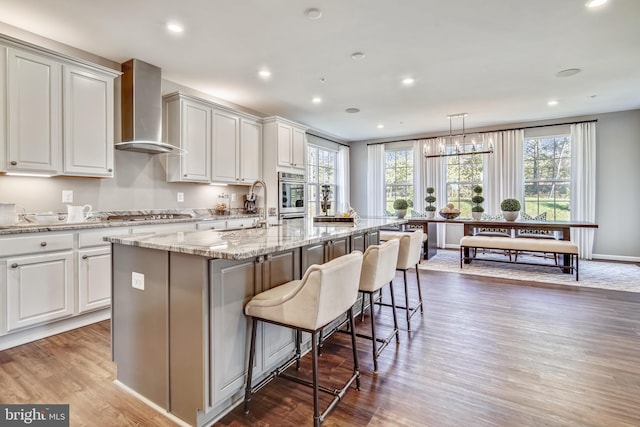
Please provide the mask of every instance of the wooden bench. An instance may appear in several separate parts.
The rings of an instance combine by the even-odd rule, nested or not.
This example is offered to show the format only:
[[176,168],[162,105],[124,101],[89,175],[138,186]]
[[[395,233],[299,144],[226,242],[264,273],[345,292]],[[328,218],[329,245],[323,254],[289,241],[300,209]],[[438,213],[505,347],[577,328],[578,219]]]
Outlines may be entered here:
[[[576,275],[576,282],[578,279],[578,249],[577,245],[567,240],[537,239],[527,239],[504,237],[482,236],[464,236],[460,241],[460,269],[464,263],[468,263],[474,260],[525,264],[560,268],[564,271],[575,271]],[[494,249],[521,252],[521,251],[541,253],[550,253],[569,256],[569,265],[554,265],[528,262],[518,261],[505,260],[489,259],[475,256],[476,249]],[[474,254],[472,257],[470,249],[474,250]],[[466,248],[468,255],[463,254]]]

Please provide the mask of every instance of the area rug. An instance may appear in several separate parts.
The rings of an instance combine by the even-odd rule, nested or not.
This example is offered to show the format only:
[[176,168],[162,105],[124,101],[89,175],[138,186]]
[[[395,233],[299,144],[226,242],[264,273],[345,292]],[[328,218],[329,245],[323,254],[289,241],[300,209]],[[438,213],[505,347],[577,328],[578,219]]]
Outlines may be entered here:
[[[460,268],[459,257],[459,251],[438,249],[437,254],[429,260],[423,260],[420,264],[420,269],[475,275],[497,277],[524,281],[549,283],[632,292],[640,292],[640,267],[632,263],[626,263],[579,260],[579,281],[575,281],[575,275],[565,274],[558,268],[535,266],[530,265],[475,261]],[[519,260],[554,265],[553,258],[544,258],[539,255],[519,255]],[[477,257],[483,257],[508,260],[508,256],[502,253],[479,253]]]

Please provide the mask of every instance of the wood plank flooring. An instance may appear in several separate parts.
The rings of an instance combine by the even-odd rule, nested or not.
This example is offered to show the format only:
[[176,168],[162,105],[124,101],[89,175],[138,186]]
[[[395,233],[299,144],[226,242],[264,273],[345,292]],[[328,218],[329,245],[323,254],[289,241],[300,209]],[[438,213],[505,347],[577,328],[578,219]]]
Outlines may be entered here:
[[[351,389],[323,423],[327,426],[640,426],[640,294],[542,284],[533,284],[449,273],[421,271],[425,312],[412,317],[412,332],[400,331],[400,345],[391,344],[380,354],[378,375],[373,375],[370,342],[358,339],[362,381],[361,391]],[[71,426],[171,426],[172,422],[113,385],[115,366],[110,360],[108,321],[0,352],[0,403],[70,403]],[[282,379],[276,379],[253,397],[250,414],[245,416],[240,406],[218,422],[219,426],[292,426],[311,425],[312,407],[310,389]],[[320,362],[321,380],[326,384],[338,384],[347,377],[351,368],[350,337],[336,333],[326,342]],[[374,308],[377,325],[391,325],[390,309]],[[311,371],[306,357],[301,370],[303,376]],[[370,317],[357,327],[368,331]],[[400,327],[405,328],[404,313],[399,312]],[[401,287],[401,275],[395,279],[397,294]],[[416,274],[409,274],[413,287]]]

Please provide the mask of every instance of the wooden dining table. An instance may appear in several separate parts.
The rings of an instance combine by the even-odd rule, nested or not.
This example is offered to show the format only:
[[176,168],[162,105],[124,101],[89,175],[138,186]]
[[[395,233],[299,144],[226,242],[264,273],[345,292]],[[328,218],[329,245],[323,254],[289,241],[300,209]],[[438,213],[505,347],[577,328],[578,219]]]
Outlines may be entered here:
[[[437,224],[445,224],[462,225],[464,228],[464,235],[469,236],[474,235],[477,229],[502,229],[507,230],[511,237],[515,237],[517,230],[526,230],[543,231],[560,232],[560,239],[565,240],[571,240],[571,228],[598,228],[598,224],[592,222],[578,221],[536,221],[518,220],[514,221],[498,220],[451,219],[436,218],[430,219],[418,217],[419,218],[407,218],[407,224],[410,226],[422,226],[424,232],[427,233],[429,251],[437,252]],[[468,257],[468,249],[465,249],[465,256]],[[569,262],[568,256],[566,256],[565,265]]]

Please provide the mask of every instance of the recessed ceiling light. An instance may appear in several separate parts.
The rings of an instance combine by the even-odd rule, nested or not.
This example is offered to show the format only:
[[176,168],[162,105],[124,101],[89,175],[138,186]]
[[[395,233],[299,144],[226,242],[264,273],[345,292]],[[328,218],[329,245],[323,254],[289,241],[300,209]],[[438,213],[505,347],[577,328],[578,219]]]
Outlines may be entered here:
[[378,123],[377,128],[380,129],[384,128],[384,124],[379,124]]
[[312,98],[312,103],[317,104],[321,103],[322,102],[322,98],[317,96]]
[[180,24],[175,22],[171,22],[167,24],[166,28],[170,31],[174,33],[181,33],[184,31],[184,27]]
[[315,8],[310,8],[304,11],[307,18],[312,20],[316,20],[322,17],[322,13],[319,9]]
[[547,105],[550,106],[554,106],[558,104],[558,101],[556,100],[552,100],[548,102]]
[[352,54],[351,57],[354,60],[361,60],[365,58],[365,54],[362,52],[356,52]]
[[562,70],[556,73],[556,77],[569,77],[577,74],[581,72],[581,69],[575,68],[572,68],[568,69]]
[[593,8],[601,6],[605,4],[609,0],[590,0],[584,5],[589,8]]
[[360,112],[360,109],[352,107],[345,109],[345,112],[353,114],[353,113],[357,113]]
[[271,77],[271,73],[269,70],[263,69],[258,72],[258,73],[261,78],[266,79],[270,77]]
[[415,83],[415,79],[412,77],[407,77],[403,79],[402,82],[403,85],[408,86],[412,85]]

